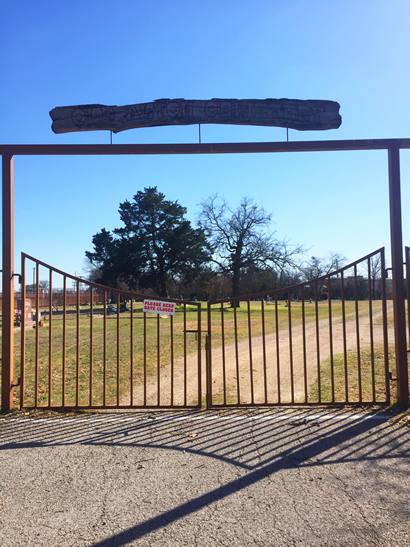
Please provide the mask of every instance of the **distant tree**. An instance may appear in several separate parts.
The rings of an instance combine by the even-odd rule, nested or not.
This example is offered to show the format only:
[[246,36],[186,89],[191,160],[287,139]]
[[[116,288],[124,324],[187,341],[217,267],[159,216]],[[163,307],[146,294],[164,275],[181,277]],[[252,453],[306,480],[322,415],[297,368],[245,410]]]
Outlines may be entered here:
[[313,256],[309,258],[311,259],[301,267],[302,276],[305,281],[313,281],[319,278],[325,278],[310,285],[309,297],[315,295],[321,298],[329,298],[327,297],[335,298],[341,296],[341,284],[340,280],[337,276],[326,278],[326,276],[340,269],[343,265],[346,259],[341,255],[337,253],[331,253],[325,258],[321,258]]
[[383,293],[382,286],[382,277],[384,273],[382,270],[382,261],[381,256],[379,253],[370,258],[370,269],[369,273],[371,281],[371,298],[381,298]]
[[341,268],[346,259],[341,255],[336,253],[332,253],[326,258],[321,258],[313,256],[310,259],[301,269],[303,273],[305,279],[310,281],[315,279],[326,275]]
[[119,213],[123,225],[112,232],[103,229],[93,237],[94,250],[85,252],[101,282],[117,286],[121,282],[126,283],[131,288],[152,288],[160,296],[167,296],[169,281],[174,280],[190,282],[210,259],[205,234],[203,228],[193,228],[190,221],[185,218],[186,209],[176,201],[167,200],[164,194],[158,191],[156,187],[148,187],[136,193],[131,201],[125,200],[119,207]]
[[244,274],[251,269],[281,271],[290,266],[294,266],[295,255],[300,252],[300,248],[289,248],[285,241],[278,240],[268,230],[271,220],[271,215],[247,197],[243,197],[237,209],[230,208],[225,201],[220,199],[216,196],[212,196],[202,203],[202,209],[200,219],[200,224],[204,229],[207,235],[212,254],[212,260],[218,271],[230,277],[231,281],[231,288],[232,306],[237,306],[241,280]]

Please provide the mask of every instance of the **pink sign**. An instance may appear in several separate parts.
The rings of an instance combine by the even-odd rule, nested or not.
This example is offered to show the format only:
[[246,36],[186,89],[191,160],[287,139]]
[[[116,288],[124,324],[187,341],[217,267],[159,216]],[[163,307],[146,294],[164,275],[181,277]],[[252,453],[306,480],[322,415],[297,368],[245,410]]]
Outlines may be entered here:
[[175,315],[176,306],[176,302],[172,302],[153,300],[149,300],[145,299],[143,303],[143,312],[154,313],[164,315]]

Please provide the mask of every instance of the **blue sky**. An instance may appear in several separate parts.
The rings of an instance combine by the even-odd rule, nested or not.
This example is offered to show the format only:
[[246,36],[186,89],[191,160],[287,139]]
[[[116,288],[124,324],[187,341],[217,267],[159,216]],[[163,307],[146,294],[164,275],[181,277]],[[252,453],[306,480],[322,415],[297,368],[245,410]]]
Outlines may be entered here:
[[[339,100],[343,122],[339,130],[316,132],[289,131],[291,140],[397,137],[410,137],[409,93],[410,89],[410,4],[409,0],[281,1],[210,0],[206,1],[66,0],[55,1],[3,0],[0,6],[0,53],[2,72],[0,91],[0,143],[109,143],[107,131],[53,135],[48,111],[55,106],[88,103],[127,104],[167,97],[202,98],[222,97],[253,98],[275,97]],[[234,206],[242,196],[250,196],[272,213],[277,234],[309,248],[309,253],[322,256],[333,250],[353,260],[382,245],[388,245],[387,157],[385,152],[322,153],[321,154],[117,157],[18,157],[15,164],[16,196],[16,254],[23,250],[72,273],[84,273],[84,251],[91,248],[91,236],[103,226],[109,229],[118,224],[117,204],[145,186],[157,185],[167,196],[188,207],[190,219],[196,220],[201,200],[218,191]],[[284,129],[225,126],[202,126],[203,142],[285,140]],[[197,126],[129,130],[113,137],[115,143],[197,142]],[[410,206],[410,152],[402,152],[403,212]],[[404,237],[410,245],[410,226],[404,214]]]

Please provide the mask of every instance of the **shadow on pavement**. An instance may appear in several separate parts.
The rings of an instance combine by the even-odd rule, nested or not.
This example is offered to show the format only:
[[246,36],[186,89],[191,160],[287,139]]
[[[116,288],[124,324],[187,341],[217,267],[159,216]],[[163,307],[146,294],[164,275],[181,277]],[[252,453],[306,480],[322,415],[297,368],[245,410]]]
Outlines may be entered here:
[[392,414],[382,410],[377,412],[324,409],[285,409],[250,410],[166,413],[149,413],[85,415],[78,417],[27,419],[4,419],[0,431],[0,449],[15,450],[37,447],[66,446],[76,444],[99,446],[149,447],[164,450],[181,451],[222,461],[241,470],[241,476],[234,480],[106,539],[94,545],[118,545],[133,541],[239,491],[283,469],[287,469],[334,464],[355,461],[367,461],[408,457],[409,428],[400,423]]

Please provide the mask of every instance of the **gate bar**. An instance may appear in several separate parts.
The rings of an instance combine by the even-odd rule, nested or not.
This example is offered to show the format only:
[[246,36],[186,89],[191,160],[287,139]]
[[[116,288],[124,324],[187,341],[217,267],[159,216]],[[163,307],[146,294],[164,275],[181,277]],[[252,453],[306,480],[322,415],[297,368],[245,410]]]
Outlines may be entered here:
[[199,154],[254,153],[337,151],[372,150],[380,150],[393,148],[410,149],[410,138],[393,138],[391,139],[352,139],[305,141],[249,142],[197,143],[136,144],[6,144],[0,145],[0,154],[5,155],[141,155],[154,154]]
[[389,195],[390,214],[391,249],[393,306],[394,320],[395,354],[398,388],[397,393],[399,406],[407,406],[409,402],[407,351],[405,307],[405,297],[403,267],[403,251],[402,228],[401,203],[400,172],[400,150],[398,146],[388,148]]
[[13,158],[12,154],[5,154],[2,158],[2,294],[2,381],[1,410],[8,411],[12,408],[13,404],[14,354],[14,171]]

